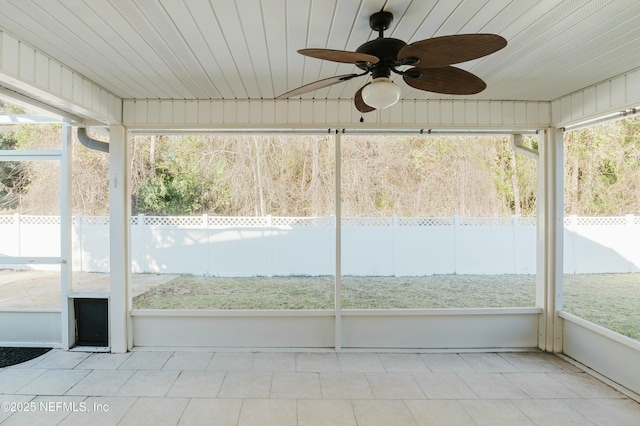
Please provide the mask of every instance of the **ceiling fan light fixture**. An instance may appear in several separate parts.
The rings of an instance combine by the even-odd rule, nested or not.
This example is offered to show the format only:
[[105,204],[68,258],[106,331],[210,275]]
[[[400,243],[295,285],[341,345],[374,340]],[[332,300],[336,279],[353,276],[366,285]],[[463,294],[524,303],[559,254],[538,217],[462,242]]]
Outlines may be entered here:
[[379,77],[373,79],[371,83],[365,86],[362,91],[362,98],[365,104],[380,110],[391,106],[397,103],[400,97],[401,91],[400,87],[392,82],[389,77]]
[[346,64],[352,64],[364,72],[332,77],[309,83],[278,96],[277,99],[286,99],[369,74],[373,78],[356,92],[353,99],[354,106],[361,114],[390,107],[398,102],[402,90],[389,79],[392,71],[401,75],[405,83],[412,88],[424,91],[452,95],[472,95],[480,92],[486,88],[486,83],[476,75],[451,65],[480,58],[498,51],[507,45],[507,40],[498,35],[485,33],[442,36],[416,41],[409,44],[402,40],[390,37],[384,37],[384,30],[388,29],[393,19],[393,13],[382,10],[370,16],[369,23],[372,30],[378,33],[378,37],[362,44],[354,51],[350,51],[320,48],[304,48],[297,52],[308,57]]

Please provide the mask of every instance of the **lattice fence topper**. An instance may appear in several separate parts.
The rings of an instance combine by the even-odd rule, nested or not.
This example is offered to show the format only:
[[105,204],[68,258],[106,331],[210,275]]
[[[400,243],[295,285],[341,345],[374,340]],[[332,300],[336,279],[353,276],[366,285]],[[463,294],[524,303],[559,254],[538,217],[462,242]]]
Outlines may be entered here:
[[519,225],[524,226],[536,226],[537,224],[537,218],[535,217],[524,217],[522,218],[518,218],[518,221]]
[[207,225],[203,223],[203,217],[199,216],[144,216],[144,225],[151,226],[196,226],[201,227]]
[[474,218],[468,217],[460,217],[459,222],[460,226],[475,226],[498,227],[504,227],[513,225],[513,218],[486,218],[480,217]]
[[[280,226],[303,227],[326,227],[334,225],[335,217],[255,217],[251,216],[243,217],[217,216],[150,216],[138,215],[131,217],[131,225],[163,226],[204,227],[261,227]],[[521,226],[537,226],[537,217],[516,217],[494,218],[470,217],[342,217],[342,226],[363,227],[394,227],[394,222],[401,227],[422,227],[455,226],[457,221],[458,226],[478,227],[482,226],[493,227],[503,227],[512,226],[516,223]],[[627,215],[612,217],[590,217],[564,216],[564,226],[640,226],[640,216]],[[60,216],[46,216],[9,214],[0,216],[0,225],[61,225]],[[88,216],[76,215],[72,217],[72,225],[84,225],[107,226],[109,222],[109,216]]]
[[452,226],[456,223],[453,217],[428,218],[414,217],[398,217],[398,226],[419,227],[444,226]]
[[571,215],[573,216],[565,216],[563,221],[565,226],[619,226],[640,225],[640,216],[633,215],[609,217],[581,217]]
[[216,216],[208,216],[208,225],[211,227],[266,227],[270,226],[270,217],[238,217]]
[[577,217],[577,225],[582,226],[622,226],[627,225],[631,222],[625,217]]
[[341,222],[343,226],[364,227],[372,227],[376,226],[381,227],[389,227],[393,226],[393,217],[343,217]]
[[14,216],[12,215],[4,215],[0,216],[0,225],[9,225],[14,224],[15,220]]
[[46,216],[24,215],[20,215],[20,223],[26,225],[60,225],[61,223],[60,216]]
[[109,216],[73,216],[72,221],[73,225],[109,225]]
[[332,225],[333,221],[331,217],[272,217],[272,226],[280,226],[303,227],[327,227]]

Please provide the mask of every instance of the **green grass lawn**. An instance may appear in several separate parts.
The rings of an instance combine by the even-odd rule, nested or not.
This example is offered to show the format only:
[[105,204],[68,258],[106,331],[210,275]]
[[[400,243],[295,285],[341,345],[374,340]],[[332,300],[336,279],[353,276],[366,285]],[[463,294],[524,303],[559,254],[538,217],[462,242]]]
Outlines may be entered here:
[[[347,309],[400,309],[530,307],[535,306],[535,275],[435,275],[420,277],[357,277],[347,276],[342,278],[342,308]],[[334,281],[332,277],[279,277],[223,278],[184,275],[134,298],[133,309],[334,309]],[[564,279],[564,305],[566,311],[627,336],[640,340],[640,274],[587,274],[581,275],[566,275]]]
[[640,340],[640,274],[598,274],[564,275],[564,310],[570,313],[634,339]]

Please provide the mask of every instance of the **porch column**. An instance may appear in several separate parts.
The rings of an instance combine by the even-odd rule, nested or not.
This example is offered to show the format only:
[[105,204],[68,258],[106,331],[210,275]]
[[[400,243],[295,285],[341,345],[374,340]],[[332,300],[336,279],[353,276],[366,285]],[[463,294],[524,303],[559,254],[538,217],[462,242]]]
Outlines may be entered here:
[[337,131],[334,138],[335,150],[335,232],[334,236],[335,240],[335,268],[334,272],[335,276],[334,299],[335,297],[335,322],[334,335],[335,339],[334,348],[337,352],[342,350],[342,306],[341,302],[342,292],[342,259],[341,255],[342,247],[342,219],[341,186],[341,172],[342,168],[341,163],[341,134]]
[[130,224],[129,157],[126,128],[122,126],[110,126],[109,133],[109,189],[110,257],[110,298],[109,309],[110,341],[111,353],[125,353],[132,345],[132,339],[130,313],[131,300],[130,285],[131,278],[130,263]]
[[538,164],[538,219],[537,236],[538,242],[537,259],[537,282],[536,305],[543,308],[543,313],[540,318],[538,345],[540,349],[550,352],[562,352],[563,340],[562,319],[557,315],[563,306],[562,294],[563,280],[563,245],[564,223],[564,204],[563,129],[552,127],[546,130],[539,146],[541,154],[541,160]]
[[73,263],[72,254],[72,210],[71,206],[72,182],[72,134],[71,127],[68,123],[63,122],[61,128],[62,152],[62,157],[60,163],[60,254],[62,260],[60,277],[61,281],[61,316],[62,324],[61,329],[62,333],[61,340],[61,345],[63,349],[68,349],[75,345],[75,319],[72,306],[72,301],[68,296],[72,286],[72,267]]

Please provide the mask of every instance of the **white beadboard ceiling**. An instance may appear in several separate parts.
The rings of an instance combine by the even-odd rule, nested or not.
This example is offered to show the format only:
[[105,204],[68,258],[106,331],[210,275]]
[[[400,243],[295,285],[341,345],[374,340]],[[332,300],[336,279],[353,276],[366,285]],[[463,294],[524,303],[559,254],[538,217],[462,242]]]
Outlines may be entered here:
[[[489,87],[471,99],[549,101],[640,67],[640,0],[243,0],[0,0],[0,28],[52,57],[124,99],[272,99],[284,92],[319,79],[358,71],[355,66],[328,62],[299,55],[297,49],[311,47],[350,50],[375,37],[368,24],[369,15],[382,9],[393,12],[395,19],[385,36],[399,38],[409,43],[436,36],[471,33],[496,33],[509,40],[506,48],[487,57],[457,65],[484,79]],[[305,99],[350,99],[368,77],[361,77],[304,95]],[[412,89],[397,77],[404,99],[457,98]]]

